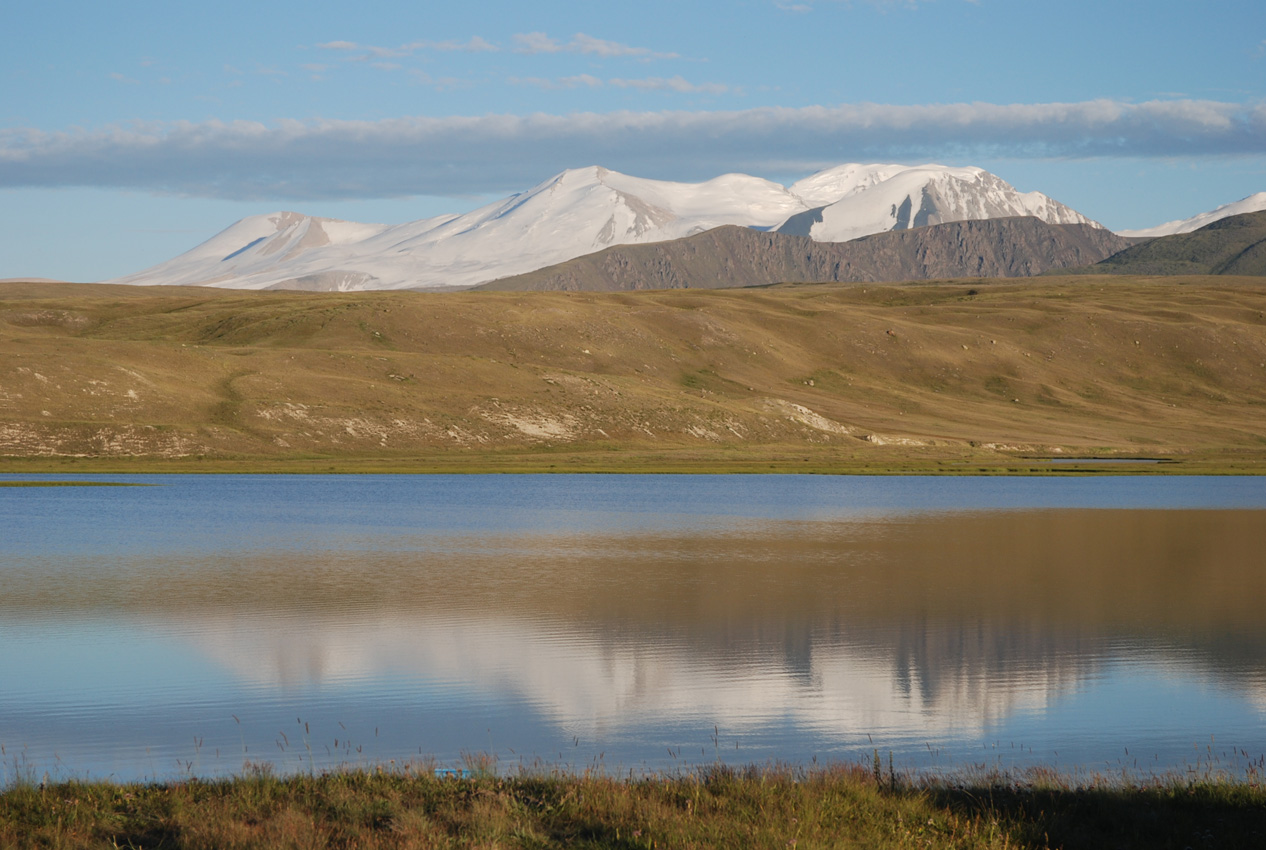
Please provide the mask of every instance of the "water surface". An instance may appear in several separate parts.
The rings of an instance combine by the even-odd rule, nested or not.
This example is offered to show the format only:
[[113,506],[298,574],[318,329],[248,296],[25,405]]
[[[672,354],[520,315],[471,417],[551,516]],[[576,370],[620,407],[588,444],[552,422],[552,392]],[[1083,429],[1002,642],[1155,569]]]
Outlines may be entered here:
[[1266,752],[1266,568],[1266,482],[1256,478],[1099,477],[1078,479],[761,476],[108,476],[153,487],[0,488],[0,735],[6,772],[125,778],[233,774],[249,759],[296,770],[492,753],[504,769],[535,763],[617,771],[671,770],[706,763],[865,759],[877,749],[904,767],[931,770],[1044,763],[1070,770],[1159,770],[1213,764],[1233,770]]

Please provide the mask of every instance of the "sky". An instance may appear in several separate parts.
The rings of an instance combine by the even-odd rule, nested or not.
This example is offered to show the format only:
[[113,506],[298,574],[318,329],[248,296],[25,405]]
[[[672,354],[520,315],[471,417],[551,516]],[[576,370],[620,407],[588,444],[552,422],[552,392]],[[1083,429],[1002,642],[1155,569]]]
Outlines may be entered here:
[[648,0],[620,3],[502,0],[329,3],[322,0],[200,3],[43,1],[5,6],[6,49],[0,53],[0,279],[22,275],[91,282],[135,272],[188,250],[243,217],[282,209],[365,222],[395,223],[468,210],[541,183],[566,168],[598,165],[640,177],[694,182],[738,171],[786,183],[845,161],[983,166],[1024,191],[1039,190],[1116,230],[1150,227],[1266,191],[1266,5],[1259,0],[747,0]]

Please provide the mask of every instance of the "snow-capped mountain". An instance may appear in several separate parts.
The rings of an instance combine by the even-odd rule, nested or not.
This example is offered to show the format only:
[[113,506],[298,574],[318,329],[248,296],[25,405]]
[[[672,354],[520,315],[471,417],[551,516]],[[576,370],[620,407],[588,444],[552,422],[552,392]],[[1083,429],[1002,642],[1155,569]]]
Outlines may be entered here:
[[1039,192],[1022,193],[994,174],[975,167],[868,165],[848,164],[824,171],[791,185],[790,191],[803,199],[810,209],[793,217],[779,228],[783,232],[800,234],[822,242],[843,242],[879,232],[908,229],[925,225],[1016,216],[1034,216],[1049,224],[1097,224],[1074,210]]
[[333,290],[465,287],[550,266],[615,245],[669,241],[728,224],[805,233],[820,241],[841,241],[883,231],[951,221],[1032,214],[1050,223],[1078,223],[1090,220],[1037,192],[1022,194],[996,176],[977,168],[848,164],[821,172],[787,187],[749,175],[729,174],[695,185],[637,178],[598,167],[568,170],[529,190],[462,215],[446,215],[398,225],[360,224],[280,212],[246,218],[192,250],[156,267],[109,282],[139,284],[192,284],[245,289],[286,288]]
[[725,175],[697,185],[635,178],[597,167],[566,171],[526,192],[461,215],[444,216],[393,226],[355,224],[282,212],[246,218],[186,254],[137,274],[110,282],[141,284],[195,284],[251,289],[286,287],[345,290],[467,286],[548,266],[617,244],[672,240],[729,223],[770,228],[805,207],[783,186],[747,175]]
[[1197,215],[1187,219],[1169,222],[1147,229],[1118,231],[1120,235],[1127,237],[1158,237],[1192,232],[1221,219],[1236,215],[1266,210],[1266,192],[1258,192],[1243,199]]

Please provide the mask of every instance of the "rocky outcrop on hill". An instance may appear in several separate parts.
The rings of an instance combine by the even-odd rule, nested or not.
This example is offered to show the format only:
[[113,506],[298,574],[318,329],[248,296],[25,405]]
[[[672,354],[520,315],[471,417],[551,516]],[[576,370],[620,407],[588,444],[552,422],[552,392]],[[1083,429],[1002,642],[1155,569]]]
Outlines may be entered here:
[[978,277],[1026,277],[1050,270],[1096,263],[1128,247],[1132,243],[1107,230],[1084,224],[1051,225],[1031,216],[958,222],[884,233],[842,243],[821,243],[802,236],[764,232],[733,226],[721,227],[680,240],[644,245],[622,245],[530,273],[494,281],[478,288],[502,290],[621,290],[746,287],[785,282],[870,282]]

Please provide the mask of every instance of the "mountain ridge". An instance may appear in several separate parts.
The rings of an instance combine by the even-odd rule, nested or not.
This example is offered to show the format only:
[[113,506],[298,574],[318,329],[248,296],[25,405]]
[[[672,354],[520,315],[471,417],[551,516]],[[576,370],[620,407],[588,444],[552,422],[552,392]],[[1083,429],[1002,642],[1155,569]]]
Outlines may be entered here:
[[1132,238],[1151,238],[1192,232],[1221,219],[1236,215],[1266,210],[1266,192],[1259,192],[1232,203],[1225,204],[1213,209],[1185,219],[1168,222],[1151,228],[1118,231],[1121,235]]
[[611,291],[650,289],[733,288],[792,282],[870,282],[978,277],[1025,277],[1105,258],[1128,247],[1129,241],[1101,228],[1083,224],[1051,225],[1032,217],[955,222],[869,236],[843,243],[820,243],[799,235],[759,232],[737,227],[717,228],[682,240],[645,245],[617,246],[536,271],[480,285],[479,290],[578,290]]
[[1082,268],[1067,268],[1063,273],[1089,274],[1168,275],[1179,274],[1261,276],[1266,275],[1266,210],[1220,218],[1194,231],[1158,237],[1130,247],[1095,264]]

